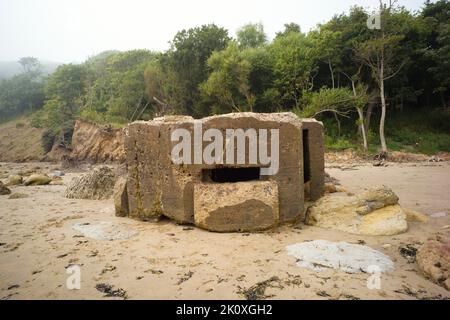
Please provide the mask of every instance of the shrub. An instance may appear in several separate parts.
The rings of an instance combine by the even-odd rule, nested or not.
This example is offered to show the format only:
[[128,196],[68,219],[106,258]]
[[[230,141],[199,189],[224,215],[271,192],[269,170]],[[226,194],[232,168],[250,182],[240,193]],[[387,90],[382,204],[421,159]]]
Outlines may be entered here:
[[46,153],[50,152],[54,144],[55,140],[55,136],[53,132],[49,130],[47,130],[42,133],[41,142],[44,152]]

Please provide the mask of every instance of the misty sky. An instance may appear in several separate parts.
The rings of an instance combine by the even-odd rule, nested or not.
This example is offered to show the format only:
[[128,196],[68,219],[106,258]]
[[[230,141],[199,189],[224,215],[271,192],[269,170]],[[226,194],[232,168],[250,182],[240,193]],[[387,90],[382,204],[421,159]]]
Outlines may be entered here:
[[[221,0],[87,0],[0,0],[0,61],[16,60],[24,56],[33,56],[43,60],[59,62],[81,62],[89,56],[111,49],[124,50],[143,48],[154,50],[165,50],[169,47],[168,43],[180,29],[211,23],[227,28],[233,36],[237,28],[249,22],[262,22],[268,35],[271,39],[276,32],[282,30],[284,23],[293,22],[298,23],[303,31],[307,31],[318,23],[327,21],[335,14],[347,11],[354,4],[373,9],[377,6],[379,0]],[[411,10],[419,10],[425,0],[398,0],[400,4]]]

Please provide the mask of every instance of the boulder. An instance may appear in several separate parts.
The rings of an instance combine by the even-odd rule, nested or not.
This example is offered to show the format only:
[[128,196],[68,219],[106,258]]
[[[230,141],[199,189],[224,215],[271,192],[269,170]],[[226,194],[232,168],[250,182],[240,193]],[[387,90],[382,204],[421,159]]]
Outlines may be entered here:
[[276,182],[270,181],[263,181],[253,182],[227,183],[215,184],[205,183],[194,185],[194,216],[195,224],[200,227],[211,231],[222,232],[242,232],[262,230],[276,226],[279,220],[278,201],[278,187]]
[[450,236],[443,236],[438,234],[435,238],[427,241],[419,248],[416,255],[416,259],[419,269],[424,276],[434,282],[444,287],[450,291]]
[[348,196],[340,194],[333,194],[325,196],[308,208],[306,220],[307,224],[325,228],[338,230],[354,234],[369,235],[392,235],[405,232],[407,228],[406,214],[398,204],[398,197],[388,187],[378,187],[354,196]]
[[113,190],[116,179],[115,175],[112,169],[106,166],[100,166],[91,171],[80,176],[72,179],[67,188],[65,193],[65,197],[75,199],[90,199],[94,200],[107,199],[111,197],[113,193]]
[[128,206],[127,182],[127,181],[126,177],[120,177],[117,181],[114,187],[114,196],[115,212],[116,216],[123,217],[128,216],[129,211]]
[[25,178],[24,184],[25,186],[36,185],[45,185],[49,184],[52,180],[51,178],[46,175],[42,174],[33,174],[26,179]]
[[22,184],[23,180],[22,176],[18,175],[10,175],[8,178],[7,186],[14,186]]
[[11,190],[4,185],[3,182],[0,181],[0,195],[6,195],[11,194]]

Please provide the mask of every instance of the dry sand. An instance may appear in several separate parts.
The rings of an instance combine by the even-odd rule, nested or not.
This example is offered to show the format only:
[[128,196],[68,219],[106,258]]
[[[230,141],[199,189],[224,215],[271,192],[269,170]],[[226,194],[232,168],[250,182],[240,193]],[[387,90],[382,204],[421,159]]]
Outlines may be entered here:
[[[96,289],[96,285],[104,284],[123,289],[128,299],[242,299],[263,292],[263,297],[275,299],[435,299],[450,298],[450,292],[419,275],[416,263],[410,263],[399,254],[399,245],[419,244],[450,223],[450,217],[433,218],[427,223],[410,222],[409,232],[401,235],[377,237],[359,236],[302,225],[281,227],[273,231],[253,234],[220,234],[180,225],[168,220],[157,222],[142,222],[114,217],[113,201],[75,200],[63,198],[65,186],[50,186],[11,187],[12,191],[28,194],[29,198],[13,199],[0,195],[0,299],[120,299],[119,297],[105,298],[103,293]],[[403,206],[429,214],[444,211],[450,214],[450,163],[425,164],[391,164],[387,167],[375,167],[368,165],[342,170],[335,166],[326,170],[352,192],[357,192],[372,185],[387,184],[399,195]],[[370,275],[365,273],[353,274],[332,270],[317,272],[297,266],[295,258],[287,254],[286,247],[299,242],[317,239],[365,244],[388,255],[395,262],[395,271],[382,275],[380,291],[367,289],[367,280]],[[111,222],[114,226],[138,233],[127,240],[97,240],[83,236],[72,228],[75,223]],[[72,264],[81,265],[81,290],[69,290],[66,286],[66,267]],[[0,170],[12,172],[37,164],[2,164]],[[65,183],[80,173],[69,173],[64,178]],[[38,164],[45,170],[51,169],[49,164]]]

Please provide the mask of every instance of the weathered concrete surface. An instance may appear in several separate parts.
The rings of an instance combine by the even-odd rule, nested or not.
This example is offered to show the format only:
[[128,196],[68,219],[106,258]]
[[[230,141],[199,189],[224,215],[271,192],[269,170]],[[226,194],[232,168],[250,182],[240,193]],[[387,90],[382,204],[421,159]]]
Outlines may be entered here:
[[117,181],[114,187],[114,198],[115,210],[116,216],[124,217],[128,215],[129,211],[128,202],[127,185],[127,181],[126,177],[120,177]]
[[311,225],[338,230],[355,234],[372,235],[392,235],[406,232],[408,227],[405,213],[402,208],[398,205],[398,197],[389,188],[383,187],[374,188],[355,196],[333,195],[326,195],[309,208],[307,211],[306,223]]
[[[187,116],[168,116],[148,121],[139,121],[129,124],[125,134],[125,143],[127,170],[127,192],[130,217],[145,220],[153,219],[163,215],[182,223],[195,223],[194,212],[194,187],[205,182],[204,171],[219,167],[215,164],[174,164],[171,158],[172,148],[180,142],[171,142],[171,134],[176,129],[185,128],[192,136],[191,146],[194,150],[194,124],[202,124],[202,133],[211,128],[220,130],[225,138],[225,129],[268,129],[279,129],[279,169],[277,174],[269,176],[261,176],[258,181],[270,181],[277,184],[279,222],[295,221],[304,217],[303,130],[303,122],[293,113],[260,114],[254,113],[234,113],[196,120]],[[312,147],[309,158],[311,178],[311,195],[316,198],[323,194],[323,127],[321,123],[311,120],[307,125],[310,131],[308,145]],[[237,168],[256,167],[249,162],[248,139],[245,154],[246,163],[232,166]],[[256,166],[262,168],[268,166],[257,162]],[[203,150],[211,142],[203,142]],[[252,200],[252,195],[248,194],[248,200]],[[270,141],[268,148],[270,153]],[[226,153],[224,148],[224,158]]]
[[444,235],[438,235],[433,239],[429,240],[423,245],[419,249],[416,256],[416,261],[421,272],[432,281],[444,287],[450,291],[450,234]]
[[278,186],[275,182],[269,181],[263,181],[259,182],[251,182],[233,183],[213,184],[207,183],[194,185],[194,210],[195,224],[200,227],[213,231],[222,232],[236,232],[264,230],[273,227],[278,224],[279,220]]

